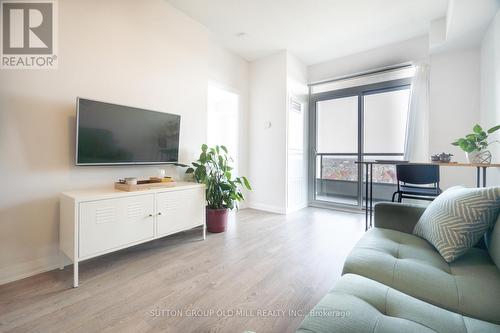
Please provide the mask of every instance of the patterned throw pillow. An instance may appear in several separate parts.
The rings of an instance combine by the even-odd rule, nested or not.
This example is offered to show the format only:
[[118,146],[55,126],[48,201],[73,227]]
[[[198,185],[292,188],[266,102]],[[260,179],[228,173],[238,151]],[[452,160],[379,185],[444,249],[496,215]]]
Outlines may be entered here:
[[452,262],[467,251],[468,249],[473,247],[489,228],[493,226],[500,208],[500,187],[476,188],[467,188],[459,186],[450,188],[437,197],[426,209],[413,230],[413,233],[427,240],[433,245],[447,262]]

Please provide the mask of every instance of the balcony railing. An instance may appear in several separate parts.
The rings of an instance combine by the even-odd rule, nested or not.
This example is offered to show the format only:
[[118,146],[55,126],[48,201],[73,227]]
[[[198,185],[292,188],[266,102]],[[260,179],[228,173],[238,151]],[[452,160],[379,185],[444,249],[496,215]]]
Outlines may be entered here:
[[[318,153],[316,156],[316,179],[315,188],[316,200],[355,205],[361,206],[364,196],[363,192],[364,188],[360,182],[360,176],[364,183],[364,173],[361,165],[354,163],[360,159],[398,159],[402,158],[404,154],[400,153],[377,153],[363,154],[359,157],[357,153]],[[374,200],[390,200],[392,195],[396,188],[396,175],[394,165],[373,165],[373,196]]]

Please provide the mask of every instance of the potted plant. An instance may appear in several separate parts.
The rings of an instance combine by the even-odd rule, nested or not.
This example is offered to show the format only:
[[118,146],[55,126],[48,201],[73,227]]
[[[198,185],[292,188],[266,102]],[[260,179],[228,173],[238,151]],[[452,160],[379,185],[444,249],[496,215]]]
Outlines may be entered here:
[[467,134],[465,137],[457,139],[452,145],[460,147],[466,154],[467,159],[469,163],[475,163],[487,164],[491,163],[491,159],[492,157],[490,151],[487,149],[491,143],[498,142],[497,140],[489,142],[487,140],[489,135],[500,129],[500,125],[495,126],[491,128],[486,131],[484,131],[480,125],[476,124],[473,128],[473,133]]
[[228,154],[227,148],[223,145],[210,148],[204,143],[201,148],[202,150],[198,160],[192,163],[193,167],[188,169],[185,173],[193,173],[197,182],[202,183],[206,186],[206,199],[207,203],[206,210],[206,220],[207,230],[213,233],[224,232],[226,228],[227,222],[228,211],[238,207],[238,202],[244,200],[244,196],[242,192],[242,187],[251,190],[251,185],[246,177],[233,177],[231,173],[232,168],[229,163],[233,161]]

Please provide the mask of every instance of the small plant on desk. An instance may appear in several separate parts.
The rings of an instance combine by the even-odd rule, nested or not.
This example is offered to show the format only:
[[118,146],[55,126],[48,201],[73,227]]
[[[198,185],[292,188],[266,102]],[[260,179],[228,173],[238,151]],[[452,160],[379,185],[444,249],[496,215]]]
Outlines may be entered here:
[[468,134],[464,137],[457,139],[452,145],[460,147],[466,154],[467,159],[469,163],[480,164],[487,164],[491,163],[492,155],[488,149],[489,145],[495,142],[500,142],[496,140],[488,142],[488,136],[493,133],[500,129],[500,125],[495,126],[485,131],[478,123],[473,128],[473,133]]

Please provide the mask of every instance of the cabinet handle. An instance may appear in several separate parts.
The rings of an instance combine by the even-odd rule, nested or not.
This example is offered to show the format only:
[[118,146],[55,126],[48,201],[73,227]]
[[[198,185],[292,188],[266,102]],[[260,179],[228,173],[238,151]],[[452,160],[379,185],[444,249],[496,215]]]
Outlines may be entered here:
[[162,215],[162,213],[160,212],[158,212],[158,215]]
[[152,217],[153,217],[153,214],[150,214],[147,216]]

